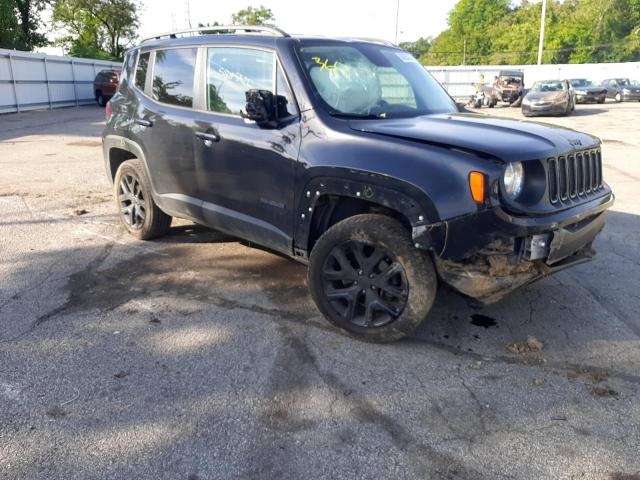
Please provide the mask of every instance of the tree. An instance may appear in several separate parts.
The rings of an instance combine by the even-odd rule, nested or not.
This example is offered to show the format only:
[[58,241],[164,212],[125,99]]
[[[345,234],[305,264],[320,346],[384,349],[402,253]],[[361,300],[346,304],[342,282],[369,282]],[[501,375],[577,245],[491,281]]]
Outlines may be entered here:
[[23,50],[31,50],[35,47],[47,45],[47,38],[42,34],[37,32],[41,22],[40,15],[50,1],[47,0],[0,0],[0,48],[16,49]]
[[232,23],[236,25],[261,25],[272,24],[275,22],[275,18],[271,10],[263,6],[255,8],[249,5],[248,7],[232,15]]
[[412,54],[415,58],[420,59],[423,55],[427,54],[432,44],[432,37],[425,38],[421,37],[417,40],[412,42],[400,42],[399,47],[407,51]]
[[488,30],[496,23],[510,13],[510,0],[460,0],[450,13],[448,19],[449,29],[441,33],[435,40],[424,61],[437,64],[462,63],[463,59],[468,63],[485,63],[491,50],[491,38],[488,34]]
[[136,0],[56,0],[53,12],[53,20],[57,26],[65,28],[70,34],[57,41],[67,46],[70,54],[76,56],[84,56],[89,55],[95,58],[107,58],[118,60],[122,58],[125,49],[136,37],[136,31],[139,24],[138,11],[138,4]]
[[[535,63],[537,57],[541,10],[541,2],[534,3],[524,0],[512,7],[504,0],[460,0],[448,17],[449,27],[435,39],[427,53],[421,57],[421,62],[428,64],[461,64],[464,56],[467,64],[522,64]],[[548,0],[543,55],[543,63],[623,62],[640,60],[640,0]]]

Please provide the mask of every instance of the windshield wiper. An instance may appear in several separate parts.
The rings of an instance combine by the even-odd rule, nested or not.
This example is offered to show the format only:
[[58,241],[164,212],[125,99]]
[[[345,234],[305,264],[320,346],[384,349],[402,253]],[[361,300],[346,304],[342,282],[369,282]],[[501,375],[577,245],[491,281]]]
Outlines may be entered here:
[[363,114],[359,113],[337,112],[333,112],[329,114],[334,117],[343,118],[368,119],[383,119],[388,117],[386,112],[378,114]]

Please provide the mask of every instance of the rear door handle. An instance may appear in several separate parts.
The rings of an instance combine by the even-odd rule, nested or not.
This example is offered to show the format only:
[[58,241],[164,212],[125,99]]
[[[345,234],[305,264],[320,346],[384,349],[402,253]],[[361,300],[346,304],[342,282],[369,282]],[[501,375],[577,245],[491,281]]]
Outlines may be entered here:
[[220,137],[218,133],[214,131],[212,132],[195,132],[196,137],[197,137],[202,140],[204,140],[204,142],[206,146],[210,146],[213,142],[218,142],[220,141]]
[[150,120],[142,118],[143,119],[134,119],[134,123],[144,127],[146,127],[148,128],[153,126],[153,124]]

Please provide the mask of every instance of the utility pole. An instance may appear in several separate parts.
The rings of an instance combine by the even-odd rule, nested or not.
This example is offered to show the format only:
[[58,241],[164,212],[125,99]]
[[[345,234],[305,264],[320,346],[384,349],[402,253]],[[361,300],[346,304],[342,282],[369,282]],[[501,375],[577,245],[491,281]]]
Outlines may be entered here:
[[399,16],[400,0],[397,0],[396,18],[395,29],[395,42],[393,43],[397,44],[398,42],[398,32]]
[[192,28],[191,21],[190,2],[190,0],[185,0],[185,26],[189,28]]
[[539,66],[542,62],[542,58],[544,41],[546,10],[546,6],[547,2],[546,0],[542,0],[542,12],[541,17],[540,36],[539,41],[538,62],[537,62]]
[[463,44],[463,58],[462,65],[466,65],[466,56],[467,42],[466,37],[464,37]]

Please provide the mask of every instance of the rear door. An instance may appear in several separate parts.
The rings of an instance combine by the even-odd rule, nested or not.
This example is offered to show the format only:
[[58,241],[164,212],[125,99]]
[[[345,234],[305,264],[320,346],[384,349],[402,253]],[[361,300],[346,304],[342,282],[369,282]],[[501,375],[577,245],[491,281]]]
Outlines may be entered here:
[[131,139],[139,144],[144,152],[148,173],[151,179],[157,203],[167,212],[179,216],[199,220],[201,211],[194,162],[193,110],[196,73],[197,48],[183,47],[156,50],[140,53],[135,82],[138,100],[131,121]]
[[[210,225],[276,250],[291,253],[292,245],[295,168],[300,144],[300,127],[297,106],[274,51],[256,47],[214,46],[202,49],[201,63],[204,72],[203,109],[207,112],[198,115],[195,127],[195,164],[204,217]],[[245,108],[245,93],[252,89],[268,90],[280,97],[280,120],[278,128],[261,128],[256,123],[242,118],[241,113]]]

